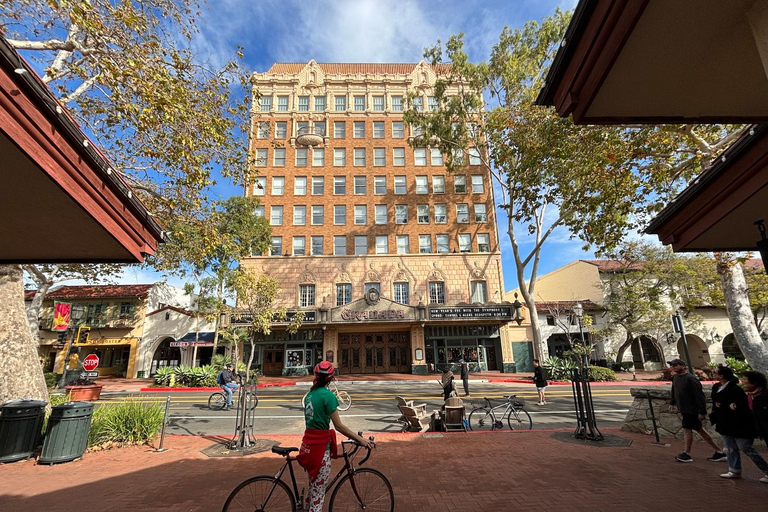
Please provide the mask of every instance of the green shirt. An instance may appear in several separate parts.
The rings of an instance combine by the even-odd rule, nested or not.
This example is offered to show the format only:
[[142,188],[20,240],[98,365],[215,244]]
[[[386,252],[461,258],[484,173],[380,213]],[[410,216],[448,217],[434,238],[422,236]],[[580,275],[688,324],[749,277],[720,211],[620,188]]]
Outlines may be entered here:
[[314,429],[329,430],[330,426],[330,415],[338,409],[338,401],[334,393],[326,387],[322,387],[309,392],[304,399],[304,409],[306,429]]

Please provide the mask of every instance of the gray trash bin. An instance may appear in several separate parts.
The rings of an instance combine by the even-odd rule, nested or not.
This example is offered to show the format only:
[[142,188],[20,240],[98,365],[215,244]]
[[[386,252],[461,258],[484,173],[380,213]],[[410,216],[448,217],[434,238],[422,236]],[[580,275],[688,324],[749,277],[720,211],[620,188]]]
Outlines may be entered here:
[[82,456],[86,448],[94,405],[89,402],[69,402],[53,407],[49,419],[42,450],[38,464],[52,464],[71,461]]
[[44,418],[46,402],[41,400],[21,399],[14,399],[0,405],[0,463],[6,463],[26,459],[32,455],[39,445]]

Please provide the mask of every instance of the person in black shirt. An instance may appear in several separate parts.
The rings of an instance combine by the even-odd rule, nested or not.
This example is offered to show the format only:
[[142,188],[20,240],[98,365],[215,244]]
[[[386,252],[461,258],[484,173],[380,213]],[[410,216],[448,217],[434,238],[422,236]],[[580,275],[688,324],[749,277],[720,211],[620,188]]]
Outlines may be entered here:
[[460,362],[460,376],[463,382],[464,392],[465,390],[465,396],[470,396],[469,387],[469,374],[468,363],[464,359],[460,359],[459,364]]
[[225,369],[221,374],[220,381],[220,385],[227,395],[227,403],[224,409],[229,409],[233,404],[232,398],[233,394],[239,387],[237,381],[237,377],[234,372],[234,368],[232,363],[227,363]]
[[542,406],[547,403],[545,399],[545,390],[547,385],[546,374],[543,368],[541,367],[538,359],[533,359],[534,372],[533,381],[536,387],[538,392],[539,398],[537,405]]

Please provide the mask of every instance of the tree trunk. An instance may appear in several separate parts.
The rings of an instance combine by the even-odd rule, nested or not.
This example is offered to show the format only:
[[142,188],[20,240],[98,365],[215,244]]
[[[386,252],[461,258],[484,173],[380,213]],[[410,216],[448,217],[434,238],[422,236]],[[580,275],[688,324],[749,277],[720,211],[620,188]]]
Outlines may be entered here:
[[528,289],[522,276],[524,271],[518,266],[518,282],[521,284],[519,288],[529,311],[530,320],[533,338],[533,346],[534,358],[539,359],[542,361],[548,358],[548,353],[542,342],[537,311],[533,297],[528,291]]
[[22,266],[18,265],[0,265],[0,403],[16,398],[33,398],[48,401],[48,394],[39,358],[37,344],[33,341],[25,308]]
[[54,284],[54,277],[60,267],[56,266],[54,272],[49,276],[45,274],[33,265],[24,265],[23,268],[36,285],[36,292],[29,307],[26,312],[33,341],[39,346],[39,320],[41,313],[43,302],[47,293]]
[[759,334],[750,305],[746,282],[741,264],[732,260],[728,255],[718,254],[716,257],[728,315],[735,339],[750,366],[754,369],[765,373],[768,369],[768,349]]

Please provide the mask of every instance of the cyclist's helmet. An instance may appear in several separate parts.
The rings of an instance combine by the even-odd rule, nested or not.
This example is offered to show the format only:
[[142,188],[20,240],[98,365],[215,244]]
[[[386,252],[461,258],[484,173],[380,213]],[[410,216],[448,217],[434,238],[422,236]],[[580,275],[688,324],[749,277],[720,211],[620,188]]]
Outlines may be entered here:
[[322,361],[315,366],[314,370],[314,374],[318,375],[322,375],[331,376],[335,374],[335,369],[332,363],[326,361]]

